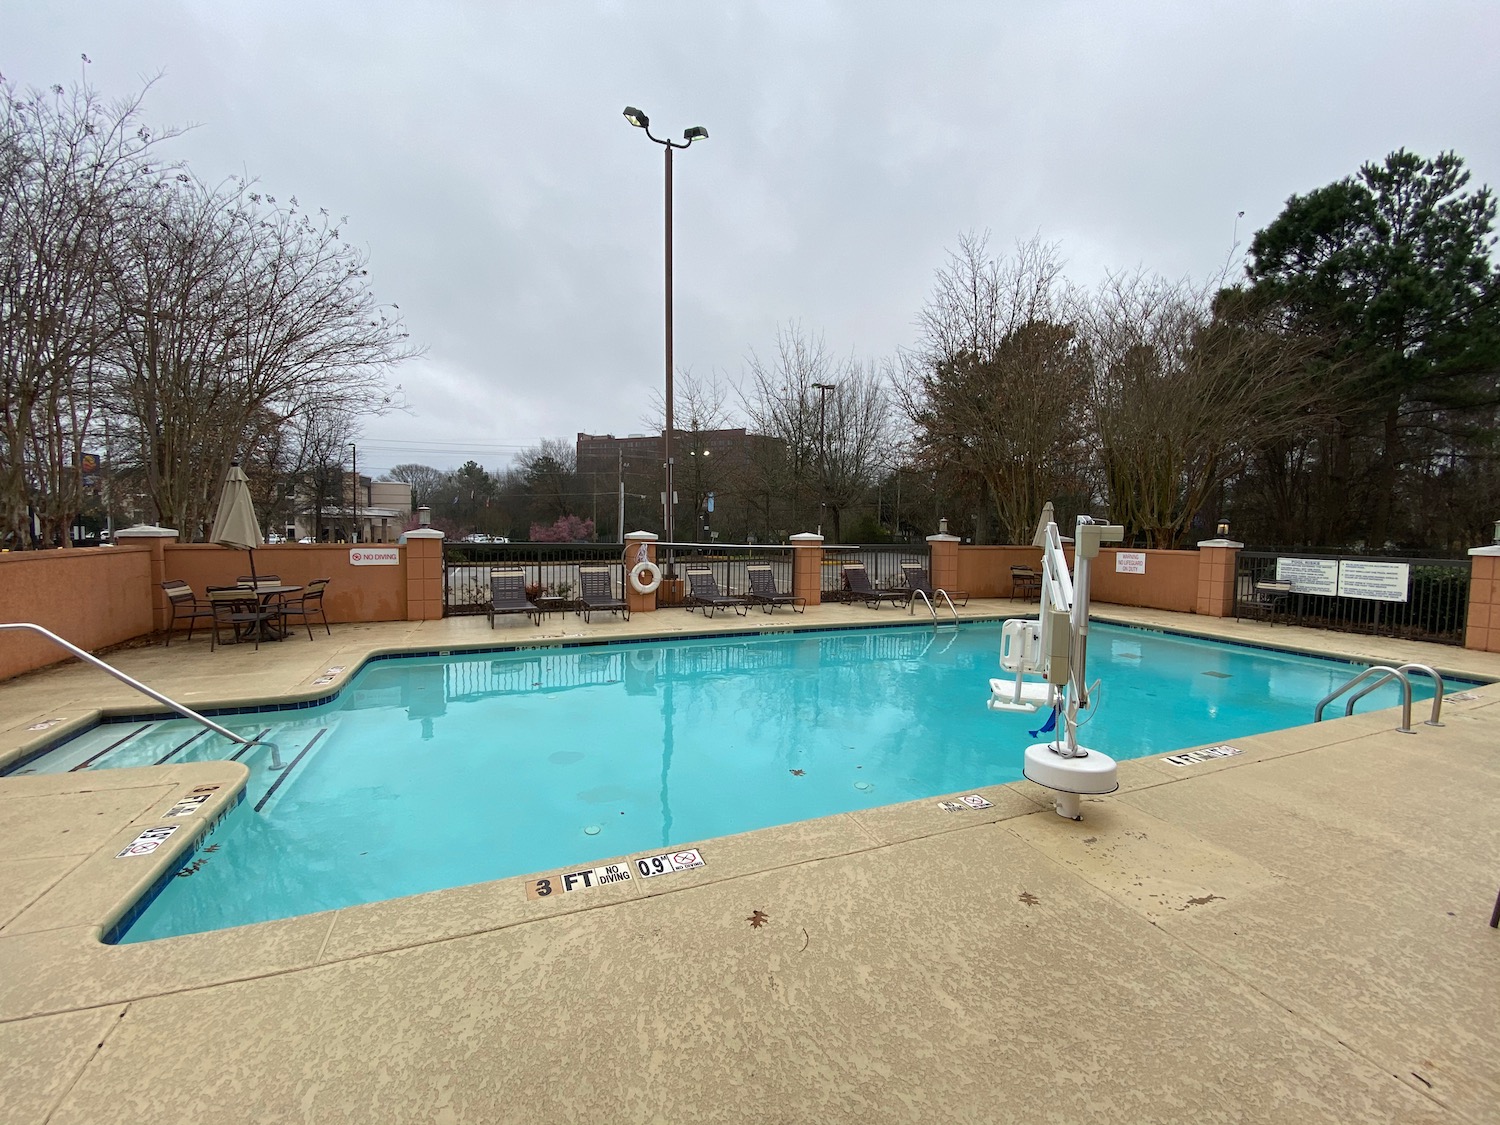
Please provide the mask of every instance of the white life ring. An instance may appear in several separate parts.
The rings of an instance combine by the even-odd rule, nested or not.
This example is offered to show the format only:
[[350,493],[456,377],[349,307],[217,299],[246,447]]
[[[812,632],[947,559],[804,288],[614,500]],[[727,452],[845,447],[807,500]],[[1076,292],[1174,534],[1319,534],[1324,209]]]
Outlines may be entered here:
[[654,592],[660,585],[662,578],[662,572],[656,564],[650,561],[642,561],[635,564],[630,570],[630,584],[633,590],[641,594],[648,594]]

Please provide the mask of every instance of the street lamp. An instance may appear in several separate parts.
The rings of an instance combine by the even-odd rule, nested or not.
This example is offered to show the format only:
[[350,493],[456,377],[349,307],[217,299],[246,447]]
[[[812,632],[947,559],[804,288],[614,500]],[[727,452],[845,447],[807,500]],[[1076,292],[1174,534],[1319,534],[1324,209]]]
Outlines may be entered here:
[[[826,395],[828,391],[835,389],[836,384],[828,383],[813,383],[812,387],[820,391],[820,429],[819,448],[820,456],[819,460],[820,484],[826,498],[827,484],[826,461]],[[818,525],[818,534],[822,534],[821,523],[821,517],[826,504],[826,499],[820,499],[820,517]]]
[[695,141],[709,138],[707,130],[699,125],[684,131],[682,142],[659,138],[650,133],[648,116],[635,107],[627,106],[622,113],[632,126],[642,129],[651,141],[664,146],[665,164],[665,430],[664,439],[665,471],[664,538],[669,545],[674,540],[673,513],[674,506],[672,440],[674,422],[673,409],[673,261],[672,241],[673,219],[673,149],[686,149]]

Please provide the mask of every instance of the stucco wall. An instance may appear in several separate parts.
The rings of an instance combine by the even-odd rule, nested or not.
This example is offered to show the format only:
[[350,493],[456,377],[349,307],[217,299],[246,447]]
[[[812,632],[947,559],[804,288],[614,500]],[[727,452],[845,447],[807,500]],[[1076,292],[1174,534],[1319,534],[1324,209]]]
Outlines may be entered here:
[[[285,583],[304,586],[317,577],[331,579],[324,600],[329,622],[407,620],[407,591],[405,559],[397,565],[359,566],[350,563],[350,545],[287,544],[262,547],[255,552],[256,575],[277,574]],[[165,549],[166,576],[187,582],[200,598],[208,586],[233,585],[239,576],[249,574],[248,553],[208,544],[169,544]]]
[[[1181,551],[1142,551],[1146,558],[1145,574],[1117,573],[1114,548],[1104,547],[1092,566],[1091,601],[1195,613],[1198,585],[1199,551]],[[1014,564],[1040,570],[1041,549],[1028,546],[984,546],[964,545],[959,547],[959,588],[974,597],[1013,597],[1010,567]],[[1071,547],[1064,550],[1072,564]]]
[[960,545],[958,549],[958,588],[973,597],[1013,597],[1013,590],[1010,569],[1012,565],[1039,569],[1042,554],[1039,548],[1027,546],[986,546]]
[[[152,631],[152,602],[150,594],[150,549],[137,547],[116,547],[0,553],[0,621],[37,623],[85,650],[92,651],[115,645]],[[0,640],[0,680],[73,658],[45,639],[21,631],[5,631]]]

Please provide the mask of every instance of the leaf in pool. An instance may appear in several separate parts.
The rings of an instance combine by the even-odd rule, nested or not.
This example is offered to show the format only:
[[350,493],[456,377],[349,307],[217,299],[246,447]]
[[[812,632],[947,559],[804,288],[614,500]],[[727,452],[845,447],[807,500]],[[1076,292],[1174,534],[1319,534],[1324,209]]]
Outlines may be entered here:
[[759,909],[755,909],[751,915],[746,919],[752,928],[760,928],[766,924],[770,919],[769,915]]
[[202,849],[204,852],[211,853],[218,851],[221,845],[217,843],[209,845]]
[[801,769],[791,769],[789,772],[794,776],[800,777],[805,775],[805,771]]

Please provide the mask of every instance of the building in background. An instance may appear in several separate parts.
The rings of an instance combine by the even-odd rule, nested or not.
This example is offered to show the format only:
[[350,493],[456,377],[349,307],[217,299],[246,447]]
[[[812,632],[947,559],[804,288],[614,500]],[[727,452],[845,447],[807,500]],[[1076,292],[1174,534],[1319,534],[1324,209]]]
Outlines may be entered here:
[[284,531],[289,540],[355,541],[369,543],[395,543],[410,522],[412,511],[411,485],[403,482],[374,481],[368,476],[343,472],[343,503],[316,507],[303,497],[294,524]]

